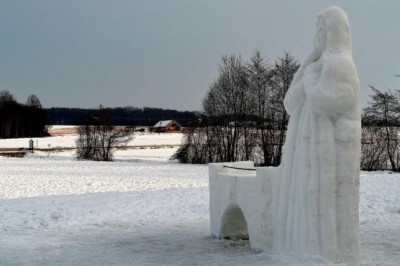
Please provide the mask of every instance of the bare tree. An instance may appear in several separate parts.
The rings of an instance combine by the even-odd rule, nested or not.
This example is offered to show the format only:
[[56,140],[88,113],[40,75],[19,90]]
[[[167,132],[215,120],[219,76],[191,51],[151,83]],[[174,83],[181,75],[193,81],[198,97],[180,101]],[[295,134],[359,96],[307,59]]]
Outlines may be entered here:
[[279,165],[281,160],[281,155],[286,133],[286,127],[288,120],[288,115],[285,110],[283,103],[284,97],[299,66],[298,62],[286,51],[283,57],[278,58],[273,68],[265,63],[259,52],[256,52],[250,61],[248,67],[250,84],[253,96],[253,103],[255,107],[255,113],[257,120],[257,125],[263,158],[263,165]]
[[32,94],[33,95],[29,95],[28,97],[25,105],[29,107],[33,107],[35,108],[42,109],[42,105],[39,99],[36,95]]
[[42,105],[38,97],[34,94],[28,96],[25,106],[26,111],[24,116],[22,120],[25,125],[24,130],[24,136],[43,136],[47,135],[47,130],[48,118],[46,112],[42,109]]
[[18,104],[13,95],[9,91],[5,90],[0,91],[0,137],[5,138],[17,137],[15,123],[18,119],[17,117],[20,109]]
[[253,111],[256,118],[256,127],[257,137],[263,158],[262,164],[267,165],[271,165],[273,160],[274,146],[273,140],[274,138],[274,131],[272,126],[272,121],[274,121],[274,113],[271,107],[271,103],[273,98],[272,88],[271,90],[272,82],[272,74],[273,76],[272,68],[264,62],[264,60],[259,51],[256,51],[254,55],[250,58],[250,63],[246,66],[249,73],[249,80],[252,97],[252,101],[254,105]]
[[179,151],[177,157],[182,162],[206,163],[211,162],[228,162],[242,160],[252,160],[259,164],[270,165],[277,165],[280,161],[287,120],[287,115],[283,106],[283,98],[298,67],[298,63],[287,53],[282,57],[278,59],[274,68],[266,64],[260,53],[256,52],[248,63],[244,63],[240,56],[223,56],[219,68],[219,75],[211,85],[203,101],[203,124],[201,129],[189,132],[182,147]]
[[251,101],[251,94],[248,77],[248,73],[242,60],[240,57],[232,56],[223,56],[221,62],[219,69],[219,75],[212,85],[203,102],[204,115],[208,117],[209,121],[209,138],[215,139],[218,144],[215,161],[223,161],[228,162],[251,158],[251,144],[252,140],[250,132],[250,127],[251,123],[250,118],[252,111],[253,105]]
[[274,130],[277,140],[276,145],[276,149],[274,159],[271,163],[271,165],[279,165],[281,161],[282,151],[285,140],[286,132],[286,127],[288,122],[289,116],[284,107],[283,101],[286,94],[291,84],[293,78],[300,65],[289,52],[285,52],[283,57],[278,58],[273,69],[272,82],[272,88],[273,98],[271,102],[271,108],[274,115]]
[[87,119],[85,125],[80,126],[78,129],[78,138],[76,142],[77,146],[77,158],[82,159],[102,161],[113,161],[113,150],[126,147],[127,143],[133,138],[133,131],[126,131],[121,128],[117,128],[112,125],[111,118],[108,110],[100,106],[97,112],[96,116],[92,116]]
[[369,103],[368,107],[364,109],[363,118],[363,122],[364,126],[373,126],[381,128],[383,131],[379,131],[379,137],[384,141],[385,147],[385,153],[393,171],[396,171],[399,167],[396,162],[397,152],[399,143],[398,136],[399,132],[398,128],[399,108],[399,99],[389,90],[384,92],[377,89],[372,86],[370,86],[374,94],[370,96],[372,99]]

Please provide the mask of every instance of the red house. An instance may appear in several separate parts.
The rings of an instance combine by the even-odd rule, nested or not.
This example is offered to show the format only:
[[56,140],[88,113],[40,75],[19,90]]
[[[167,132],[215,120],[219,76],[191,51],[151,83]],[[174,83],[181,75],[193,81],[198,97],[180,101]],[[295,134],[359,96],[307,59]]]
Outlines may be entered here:
[[159,132],[157,133],[164,132],[181,132],[182,128],[180,124],[177,121],[173,120],[163,120],[165,121],[160,121],[153,126],[152,128],[152,132]]

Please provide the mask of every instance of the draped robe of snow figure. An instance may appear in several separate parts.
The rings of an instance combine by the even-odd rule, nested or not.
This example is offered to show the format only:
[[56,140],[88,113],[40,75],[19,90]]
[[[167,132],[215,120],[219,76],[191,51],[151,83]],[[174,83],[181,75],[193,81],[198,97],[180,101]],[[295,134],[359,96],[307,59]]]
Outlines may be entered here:
[[350,31],[347,16],[341,8],[333,6],[320,13],[317,18],[317,30],[314,42],[314,49],[308,58],[296,73],[284,100],[285,108],[290,115],[286,141],[284,147],[281,165],[273,171],[278,188],[275,195],[273,215],[273,249],[284,252],[289,252],[302,256],[317,256],[332,262],[360,265],[359,216],[359,173],[361,126],[359,99],[359,83],[357,71],[352,59],[352,48]]

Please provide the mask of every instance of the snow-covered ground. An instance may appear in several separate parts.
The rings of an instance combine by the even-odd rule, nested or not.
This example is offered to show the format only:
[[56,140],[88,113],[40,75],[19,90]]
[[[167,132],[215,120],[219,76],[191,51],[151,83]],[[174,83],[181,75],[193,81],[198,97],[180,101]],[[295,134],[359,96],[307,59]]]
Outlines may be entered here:
[[[209,224],[209,202],[207,165],[182,165],[167,159],[175,152],[176,148],[117,151],[115,162],[75,161],[72,151],[48,154],[39,152],[24,158],[0,158],[0,265],[306,265],[323,263],[316,259],[312,261],[297,261],[289,256],[283,256],[253,252],[246,241],[238,242],[215,240],[210,237]],[[392,174],[385,172],[363,172],[361,179],[360,219],[364,265],[400,265],[400,174]],[[161,139],[166,135],[155,135],[152,143],[159,143],[157,136]],[[18,142],[24,140],[0,140],[0,146],[8,141]],[[43,142],[50,141],[47,137]]]

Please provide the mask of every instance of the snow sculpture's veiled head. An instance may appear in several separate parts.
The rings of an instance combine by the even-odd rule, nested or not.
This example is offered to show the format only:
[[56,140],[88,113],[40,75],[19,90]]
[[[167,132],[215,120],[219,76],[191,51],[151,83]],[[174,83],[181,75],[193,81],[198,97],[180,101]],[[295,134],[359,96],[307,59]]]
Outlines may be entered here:
[[340,8],[336,6],[331,6],[326,9],[320,13],[317,17],[317,30],[314,41],[315,49],[319,51],[322,56],[328,54],[333,54],[346,52],[351,53],[352,46],[350,29],[348,19],[346,13]]
[[343,113],[344,109],[339,107],[339,102],[347,103],[349,101],[356,102],[357,100],[350,97],[344,98],[336,97],[334,101],[330,101],[332,107],[328,113],[325,102],[320,99],[315,101],[314,96],[318,94],[325,93],[325,90],[336,90],[336,95],[343,94],[348,90],[353,91],[354,95],[358,94],[359,86],[358,75],[352,57],[352,43],[349,23],[346,13],[340,8],[336,6],[330,6],[318,14],[316,24],[316,32],[314,40],[314,47],[311,53],[295,74],[290,87],[284,99],[284,105],[287,112],[291,115],[305,103],[305,97],[312,99],[313,106],[319,105],[322,108],[320,113],[325,113],[331,116],[336,116]]

